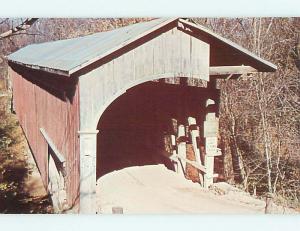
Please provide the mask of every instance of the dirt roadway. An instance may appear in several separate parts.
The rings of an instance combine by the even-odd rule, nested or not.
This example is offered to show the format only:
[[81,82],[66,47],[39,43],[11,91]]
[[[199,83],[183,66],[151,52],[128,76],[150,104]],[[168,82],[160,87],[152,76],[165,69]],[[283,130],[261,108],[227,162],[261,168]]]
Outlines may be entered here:
[[265,205],[264,201],[253,198],[245,193],[223,182],[217,186],[219,191],[221,190],[223,195],[217,195],[215,190],[207,190],[203,189],[197,184],[187,180],[173,172],[169,170],[163,165],[149,165],[140,167],[131,167],[109,173],[100,178],[97,183],[98,213],[108,214],[112,214],[112,207],[122,207],[124,214],[193,214],[197,213],[222,214],[253,214],[264,213],[264,209]]

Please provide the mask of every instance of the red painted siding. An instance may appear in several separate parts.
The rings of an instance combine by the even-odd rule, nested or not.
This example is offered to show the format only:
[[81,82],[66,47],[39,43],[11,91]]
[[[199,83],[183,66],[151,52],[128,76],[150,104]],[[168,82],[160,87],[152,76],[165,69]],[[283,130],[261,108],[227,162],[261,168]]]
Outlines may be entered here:
[[77,133],[79,129],[79,93],[77,81],[71,80],[59,79],[62,77],[52,76],[36,71],[32,71],[13,66],[10,70],[10,75],[13,82],[13,102],[15,111],[22,127],[34,156],[42,177],[45,186],[47,186],[48,170],[48,146],[40,131],[40,127],[44,129],[62,155],[66,157],[66,187],[68,200],[70,205],[74,205],[78,203],[79,187],[79,160],[79,138]]

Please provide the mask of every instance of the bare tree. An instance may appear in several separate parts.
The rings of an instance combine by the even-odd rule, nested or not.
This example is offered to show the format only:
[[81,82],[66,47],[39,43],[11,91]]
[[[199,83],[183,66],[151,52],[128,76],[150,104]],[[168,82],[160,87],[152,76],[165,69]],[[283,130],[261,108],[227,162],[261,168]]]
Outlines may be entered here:
[[[27,29],[28,29],[39,19],[37,18],[27,18],[20,24],[0,34],[0,39],[2,39],[15,35],[23,33],[25,33]],[[8,19],[4,19],[0,24],[6,22],[7,20]]]

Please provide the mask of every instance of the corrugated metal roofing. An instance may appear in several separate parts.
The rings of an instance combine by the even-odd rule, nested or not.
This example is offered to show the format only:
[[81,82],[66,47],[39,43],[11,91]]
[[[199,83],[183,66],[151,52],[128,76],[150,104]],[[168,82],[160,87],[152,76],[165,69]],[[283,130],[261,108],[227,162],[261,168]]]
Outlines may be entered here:
[[160,25],[167,24],[177,19],[171,19],[161,18],[158,19],[142,23],[135,24],[110,31],[97,33],[91,35],[69,39],[29,45],[9,55],[7,60],[29,66],[33,68],[40,69],[39,67],[46,69],[53,69],[68,73],[85,63],[89,62],[95,58],[100,57],[108,52],[112,49],[123,44],[132,39]]

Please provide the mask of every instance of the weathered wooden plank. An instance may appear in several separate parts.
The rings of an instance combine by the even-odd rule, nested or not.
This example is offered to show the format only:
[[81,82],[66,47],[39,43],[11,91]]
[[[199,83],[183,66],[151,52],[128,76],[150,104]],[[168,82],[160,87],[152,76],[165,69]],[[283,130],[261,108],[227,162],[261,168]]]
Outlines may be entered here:
[[155,71],[154,73],[153,65],[154,59],[153,61],[154,50],[153,48],[154,44],[152,40],[143,46],[142,45],[143,49],[142,51],[144,55],[144,56],[143,60],[140,60],[140,62],[143,62],[139,64],[144,66],[144,71],[143,75],[146,76],[150,76],[154,75]]
[[208,81],[209,79],[209,71],[210,51],[210,45],[191,36],[191,64],[191,73],[194,78],[199,78]]
[[173,155],[169,158],[175,161],[178,161],[179,158],[181,161],[181,162],[185,162],[191,165],[201,171],[205,173],[206,171],[206,170],[205,166],[204,166],[200,164],[195,161],[192,161],[181,155],[176,154],[174,155]]
[[[116,79],[118,79],[113,77],[113,72],[114,68],[119,68],[116,66],[114,66],[112,62],[108,62],[103,68],[104,68],[103,76],[99,77],[104,79],[100,81],[104,81],[104,87],[105,101],[109,100],[111,96],[112,96],[116,93],[116,89],[114,84],[115,84],[114,80]],[[91,89],[90,87],[89,92]],[[95,106],[97,106],[96,103]]]
[[[134,54],[134,60],[135,66],[134,64],[135,72],[135,80],[137,80],[142,76],[143,76],[144,69],[144,65],[146,64],[141,65],[142,61],[143,63],[144,55],[147,55],[143,53],[143,47],[140,46],[138,47],[133,50]],[[124,68],[126,68],[125,66]]]
[[[214,172],[214,157],[219,154],[218,153],[217,144],[218,122],[215,111],[209,111],[206,115],[206,120],[204,124],[204,128],[205,148],[205,161],[206,173],[204,176],[204,187],[207,188],[211,185],[213,184]],[[215,104],[214,100],[208,99],[206,102],[206,107],[210,106]]]
[[[197,129],[192,129],[192,130],[190,129],[190,131],[192,142],[193,149],[195,154],[196,162],[197,163],[201,166],[202,166],[202,162],[200,156],[200,151],[197,144],[197,139],[198,139],[200,135],[199,129],[197,126]],[[188,123],[190,127],[191,128],[193,125],[195,128],[196,124],[196,119],[192,117],[189,117],[188,119]],[[203,185],[203,177],[201,173],[199,173],[199,176],[201,185]]]
[[[172,63],[171,68],[172,66],[173,70],[177,70],[177,72],[175,76],[176,77],[182,77],[182,63],[184,59],[189,58],[189,56],[186,57],[181,54],[181,47],[183,42],[181,38],[181,34],[183,34],[176,28],[175,27],[172,31],[173,37],[174,35],[174,40],[172,46],[172,58],[171,56]],[[174,78],[173,82],[175,83],[175,78]],[[173,71],[169,72],[172,73],[172,72]],[[188,77],[190,76],[185,76]],[[187,71],[186,73],[188,73]]]
[[55,154],[56,159],[60,161],[59,162],[63,164],[64,165],[66,161],[65,157],[60,153],[56,146],[43,128],[40,128],[40,131],[43,136],[48,144],[51,148],[53,152],[53,154]]
[[253,73],[258,72],[257,69],[254,68],[250,66],[212,66],[210,67],[209,68],[209,75],[229,75]]
[[165,62],[165,73],[172,73],[174,70],[172,65],[174,57],[174,45],[178,49],[176,42],[176,35],[174,35],[173,30],[172,30],[165,33],[165,36],[162,37],[164,45],[165,53],[164,64]]
[[153,73],[160,75],[164,74],[165,72],[165,58],[164,60],[166,50],[165,45],[165,41],[164,37],[167,35],[164,33],[162,35],[152,40],[153,46]]
[[[186,142],[184,141],[182,141],[178,143],[178,151],[177,149],[178,156],[182,157],[181,160],[182,168],[179,168],[179,174],[184,176],[185,175],[186,167]],[[179,125],[178,128],[178,138],[186,136],[185,135],[185,129],[184,125]]]
[[[180,70],[181,68],[181,73],[190,74],[191,74],[191,59],[194,58],[196,59],[198,57],[192,57],[191,54],[191,36],[184,33],[182,33],[177,30],[179,46],[180,50],[181,61],[180,63],[181,65]],[[191,77],[191,75],[187,75],[189,76],[184,76],[187,77]]]
[[[200,155],[200,151],[197,145],[197,138],[200,136],[199,131],[198,129],[193,129],[195,130],[190,130],[192,141],[193,148],[196,156],[196,160],[199,164],[203,164],[201,162]],[[189,116],[188,121],[189,126],[194,125],[192,126],[196,126],[196,119],[192,117],[190,117]]]
[[176,139],[175,135],[171,135],[171,144],[173,149],[172,152],[172,157],[171,155],[170,159],[173,160],[174,164],[174,168],[177,173],[179,173],[180,169],[178,168],[181,168],[181,164],[178,158],[176,160],[175,156],[177,156],[177,153],[175,148],[176,146]]

